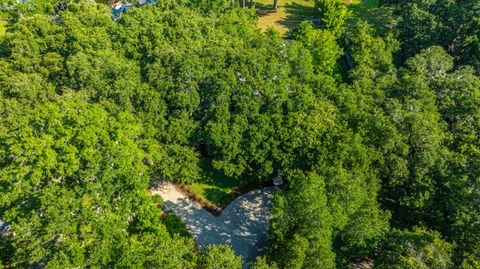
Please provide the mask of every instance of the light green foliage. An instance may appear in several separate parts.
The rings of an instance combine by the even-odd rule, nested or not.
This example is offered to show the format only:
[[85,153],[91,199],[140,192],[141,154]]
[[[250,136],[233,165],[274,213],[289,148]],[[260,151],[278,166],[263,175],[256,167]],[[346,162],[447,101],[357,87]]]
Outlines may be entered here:
[[198,256],[198,261],[197,261],[199,269],[238,269],[242,268],[242,262],[241,257],[235,256],[234,252],[229,246],[223,245],[207,245],[209,246],[202,247]]
[[443,240],[438,232],[431,232],[417,228],[412,231],[405,231],[393,230],[387,237],[385,241],[380,255],[375,263],[375,268],[410,269],[441,269],[454,268],[451,260],[452,250],[452,246]]
[[333,220],[327,206],[327,199],[325,191],[325,184],[322,178],[314,174],[304,176],[299,175],[294,179],[292,191],[285,195],[278,195],[273,199],[270,239],[269,257],[279,263],[280,267],[285,268],[307,268],[311,267],[324,268],[335,268],[335,255],[332,250],[332,246]]
[[460,267],[462,269],[472,269],[479,268],[480,266],[480,256],[479,249],[478,247],[476,253],[470,254],[464,259]]
[[293,31],[292,34],[293,39],[297,40],[302,43],[305,47],[309,49],[312,55],[314,67],[316,72],[320,72],[328,74],[333,74],[337,61],[342,54],[341,48],[337,45],[335,36],[330,31],[326,30],[314,29],[312,24],[307,21],[299,24],[298,28]]
[[340,37],[346,25],[347,19],[349,15],[349,10],[346,5],[339,0],[315,0],[315,6],[318,10],[320,14],[320,18],[322,22],[321,26],[322,28],[330,30],[336,37]]
[[[324,22],[319,30],[304,22],[292,33],[293,41],[282,40],[275,31],[261,32],[251,10],[234,8],[230,1],[165,1],[130,10],[113,23],[108,7],[89,1],[74,1],[67,10],[54,14],[52,1],[33,0],[34,6],[22,5],[3,11],[10,20],[0,51],[0,216],[11,223],[16,236],[1,242],[0,250],[16,267],[27,267],[38,261],[46,267],[233,268],[243,266],[229,247],[207,247],[198,253],[178,218],[169,217],[162,223],[159,210],[146,195],[150,177],[189,184],[203,178],[204,161],[216,177],[199,183],[226,191],[246,183],[255,185],[279,175],[292,184],[274,198],[268,255],[253,265],[259,268],[330,268],[346,266],[350,256],[368,255],[385,238],[390,222],[394,227],[411,228],[419,226],[440,232],[449,243],[444,243],[435,231],[394,232],[386,241],[385,264],[391,264],[395,248],[406,259],[393,261],[394,266],[445,268],[452,265],[475,269],[480,245],[479,209],[480,139],[480,80],[474,68],[458,64],[477,64],[478,4],[474,1],[403,1],[397,42],[393,34],[378,35],[363,22],[346,29],[347,7],[338,0],[316,1]],[[344,49],[350,52],[354,67],[348,76],[337,72],[338,59]],[[405,246],[415,242],[414,253]]]
[[[48,267],[105,266],[109,267],[124,266],[136,266],[159,265],[172,262],[172,259],[152,258],[141,257],[155,255],[155,251],[172,251],[179,263],[188,264],[188,260],[182,258],[192,246],[170,239],[164,226],[158,224],[159,211],[151,205],[145,191],[147,187],[146,168],[141,161],[144,155],[135,142],[139,135],[140,127],[129,113],[121,113],[115,116],[110,115],[98,105],[90,105],[78,100],[73,100],[43,104],[31,109],[22,109],[16,101],[2,100],[0,110],[4,116],[0,122],[1,151],[2,161],[0,174],[2,189],[0,196],[2,217],[12,223],[12,231],[16,234],[9,239],[15,251],[10,258],[15,266],[24,267],[38,261]],[[156,242],[165,241],[154,249],[147,247],[149,241]],[[132,252],[131,247],[138,243],[146,246]],[[126,257],[129,252],[139,256],[132,260]],[[183,245],[179,249],[173,250],[177,244]]]
[[7,22],[3,21],[0,20],[0,41],[2,41],[6,33],[6,28]]
[[[385,216],[373,205],[361,204],[366,198],[354,197],[361,194],[356,192],[353,187],[348,194],[341,191],[348,178],[346,170],[343,175],[333,177],[329,174],[328,180],[314,173],[304,176],[300,174],[291,175],[292,189],[284,195],[277,195],[273,200],[269,255],[270,259],[279,263],[280,267],[311,268],[335,268],[335,252],[341,256],[354,252],[354,248],[365,249],[371,248],[371,244],[384,233],[387,226]],[[344,249],[333,249],[332,245],[334,236],[343,243]],[[355,202],[344,204],[340,201],[348,199]],[[350,187],[360,182],[350,181]],[[333,189],[340,190],[336,194],[332,193]]]
[[367,76],[373,78],[389,74],[394,70],[393,59],[393,54],[399,49],[399,43],[391,35],[387,35],[384,39],[375,35],[375,30],[367,24],[363,22],[359,22],[353,27],[352,32],[347,34],[349,52],[350,52],[353,59],[353,64],[355,68],[352,72],[352,76],[357,79]]
[[240,5],[240,3],[236,1],[226,0],[195,0],[191,1],[185,0],[179,0],[178,2],[186,6],[199,11],[202,13],[207,14],[212,14],[214,15],[223,13],[235,7]]
[[250,265],[254,269],[278,269],[278,267],[275,262],[271,264],[268,263],[266,257],[264,256],[260,256],[262,257],[257,257],[256,261]]

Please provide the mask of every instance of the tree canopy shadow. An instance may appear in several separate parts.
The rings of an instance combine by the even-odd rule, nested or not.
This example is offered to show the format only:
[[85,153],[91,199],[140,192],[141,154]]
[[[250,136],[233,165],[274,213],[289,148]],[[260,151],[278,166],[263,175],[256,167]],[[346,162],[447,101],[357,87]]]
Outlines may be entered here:
[[277,11],[273,9],[273,0],[271,4],[267,4],[255,2],[253,4],[255,8],[256,14],[258,17],[262,17],[276,12]]
[[293,2],[285,5],[285,10],[288,15],[284,18],[278,21],[279,24],[284,26],[291,30],[295,28],[299,23],[307,19],[318,18],[318,13],[314,7],[304,6]]

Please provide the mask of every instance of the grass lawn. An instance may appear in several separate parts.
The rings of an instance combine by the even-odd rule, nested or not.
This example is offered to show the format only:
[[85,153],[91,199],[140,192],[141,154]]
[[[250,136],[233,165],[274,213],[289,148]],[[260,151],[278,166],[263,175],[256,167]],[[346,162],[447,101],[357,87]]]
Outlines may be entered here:
[[2,40],[4,38],[5,34],[5,29],[7,22],[3,21],[0,20],[0,40]]
[[385,7],[379,7],[379,0],[354,0],[349,4],[349,8],[352,13],[352,20],[361,19],[366,20],[367,22],[375,27],[377,31],[382,32],[396,25],[396,22],[393,17],[393,8]]
[[235,198],[231,193],[234,189],[243,186],[243,182],[226,176],[221,173],[213,168],[209,161],[203,159],[201,165],[203,170],[201,179],[198,180],[198,182],[188,185],[199,195],[218,206],[222,207],[228,204]]
[[289,30],[293,29],[300,22],[307,18],[318,18],[316,11],[314,8],[314,0],[279,0],[277,11],[273,10],[273,0],[255,0],[254,4],[259,18],[258,25],[262,30],[266,30],[268,27],[272,27],[282,34],[284,34]]

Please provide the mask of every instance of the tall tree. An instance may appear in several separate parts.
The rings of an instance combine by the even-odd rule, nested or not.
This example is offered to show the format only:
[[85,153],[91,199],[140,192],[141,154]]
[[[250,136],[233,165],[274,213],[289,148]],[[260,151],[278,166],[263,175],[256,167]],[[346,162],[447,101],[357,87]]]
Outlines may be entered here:
[[[170,238],[165,228],[159,221],[159,213],[145,192],[147,186],[146,167],[142,162],[144,155],[134,141],[140,134],[140,127],[132,116],[126,113],[121,113],[114,117],[97,105],[86,104],[80,100],[73,100],[43,104],[31,109],[19,109],[19,103],[7,99],[0,102],[0,111],[4,116],[0,122],[1,152],[0,193],[0,213],[3,219],[11,223],[11,230],[15,235],[8,238],[14,250],[10,258],[13,266],[26,267],[38,262],[46,267],[116,267],[147,266],[172,268],[191,264],[190,252],[193,246],[191,241]],[[157,252],[169,252],[171,256],[156,256]]]

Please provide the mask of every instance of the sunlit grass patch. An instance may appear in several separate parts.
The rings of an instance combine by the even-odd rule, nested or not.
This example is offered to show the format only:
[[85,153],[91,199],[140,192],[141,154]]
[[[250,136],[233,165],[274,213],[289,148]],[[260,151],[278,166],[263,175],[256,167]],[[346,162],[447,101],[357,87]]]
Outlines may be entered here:
[[314,7],[314,0],[298,0],[294,1],[290,0],[285,1],[279,0],[277,11],[273,9],[273,0],[256,0],[254,4],[259,18],[258,25],[262,30],[266,30],[268,27],[272,27],[282,34],[284,34],[290,30],[294,29],[300,22],[308,18],[319,18]]

